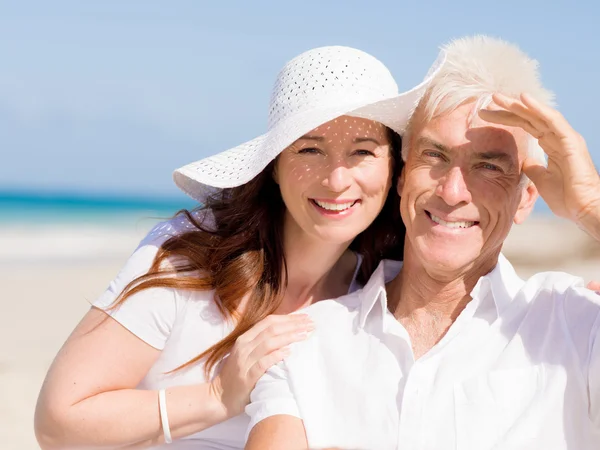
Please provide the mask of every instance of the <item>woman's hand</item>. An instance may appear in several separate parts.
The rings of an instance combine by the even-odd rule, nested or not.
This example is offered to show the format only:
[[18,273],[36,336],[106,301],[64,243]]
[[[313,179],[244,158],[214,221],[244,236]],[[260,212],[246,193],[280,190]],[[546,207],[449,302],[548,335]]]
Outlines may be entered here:
[[272,315],[264,319],[238,338],[229,356],[225,359],[219,372],[211,382],[211,392],[222,404],[229,418],[242,413],[249,402],[251,392],[259,378],[272,366],[283,360],[289,353],[288,346],[293,343],[305,339],[314,328],[312,321],[307,314],[292,314],[288,315]]
[[579,225],[597,239],[600,239],[600,177],[594,165],[583,137],[573,129],[566,119],[556,110],[537,101],[527,94],[522,94],[520,99],[513,99],[501,94],[494,94],[493,100],[502,110],[487,109],[480,111],[481,118],[488,122],[510,126],[520,127],[537,139],[540,145],[548,157],[548,164],[545,168],[540,162],[530,157],[526,158],[523,165],[523,171],[536,186],[541,196],[556,215],[571,220]]

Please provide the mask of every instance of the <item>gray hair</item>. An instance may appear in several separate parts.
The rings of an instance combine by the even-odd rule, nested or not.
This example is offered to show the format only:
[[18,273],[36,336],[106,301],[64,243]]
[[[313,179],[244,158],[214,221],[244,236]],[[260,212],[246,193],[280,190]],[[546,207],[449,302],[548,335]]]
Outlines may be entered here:
[[[494,93],[500,93],[517,99],[521,93],[527,93],[545,105],[554,105],[554,94],[541,85],[537,61],[529,57],[515,45],[495,38],[481,35],[456,39],[441,48],[446,54],[446,60],[432,81],[416,110],[424,121],[429,121],[436,117],[450,112],[468,102],[476,102],[469,120],[473,119],[480,110],[488,106]],[[545,165],[546,157],[536,138],[528,135],[528,155]],[[402,158],[406,160],[408,153],[411,131],[414,126],[413,119],[418,114],[413,114],[403,139]],[[522,181],[526,184],[528,180],[525,176]]]

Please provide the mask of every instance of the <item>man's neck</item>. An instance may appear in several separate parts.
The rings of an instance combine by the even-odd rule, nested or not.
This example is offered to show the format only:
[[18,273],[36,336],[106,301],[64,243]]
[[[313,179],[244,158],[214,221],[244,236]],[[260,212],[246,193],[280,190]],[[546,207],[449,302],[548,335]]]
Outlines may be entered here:
[[480,278],[490,272],[496,264],[497,260],[482,263],[449,277],[428,270],[421,264],[417,263],[407,254],[400,274],[387,285],[390,312],[406,327],[411,338],[415,360],[426,353],[444,336],[450,327],[471,300],[470,294]]

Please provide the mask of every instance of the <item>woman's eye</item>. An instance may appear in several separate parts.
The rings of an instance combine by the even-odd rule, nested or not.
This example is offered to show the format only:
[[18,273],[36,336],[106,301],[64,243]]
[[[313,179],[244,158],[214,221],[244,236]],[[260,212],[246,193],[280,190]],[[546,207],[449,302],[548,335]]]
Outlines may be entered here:
[[372,156],[376,155],[371,151],[362,149],[360,150],[356,150],[355,153],[356,155],[365,156]]
[[320,150],[316,148],[306,147],[308,148],[303,148],[298,150],[298,154],[316,154],[320,153]]

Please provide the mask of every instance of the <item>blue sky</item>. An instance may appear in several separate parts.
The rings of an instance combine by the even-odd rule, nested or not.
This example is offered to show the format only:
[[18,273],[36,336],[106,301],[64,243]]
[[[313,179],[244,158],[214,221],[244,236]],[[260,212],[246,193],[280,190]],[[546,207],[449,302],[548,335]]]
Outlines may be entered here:
[[274,76],[285,62],[304,50],[323,45],[349,45],[367,51],[386,63],[403,91],[420,81],[437,54],[439,45],[453,38],[482,32],[517,43],[540,62],[543,82],[556,93],[560,110],[587,140],[596,164],[600,166],[597,108],[600,102],[597,84],[600,79],[600,34],[598,27],[600,8],[597,2],[572,2],[512,1],[498,2],[386,1],[288,2],[244,1],[208,2],[200,1],[104,0],[100,2],[62,1],[0,1],[0,189],[52,190],[135,195],[172,196],[178,193],[171,180],[172,169],[243,142],[265,132],[267,107]]

